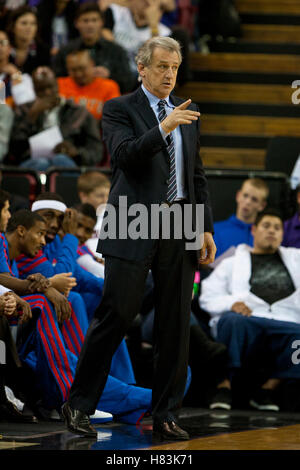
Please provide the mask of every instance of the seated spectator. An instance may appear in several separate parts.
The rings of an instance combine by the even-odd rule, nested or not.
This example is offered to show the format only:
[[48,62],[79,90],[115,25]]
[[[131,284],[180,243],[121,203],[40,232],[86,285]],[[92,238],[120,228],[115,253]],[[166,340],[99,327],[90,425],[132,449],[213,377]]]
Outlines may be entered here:
[[296,201],[297,205],[297,210],[293,217],[289,219],[284,222],[284,235],[282,245],[288,247],[293,247],[300,248],[300,184],[295,190]]
[[[251,384],[250,406],[260,410],[279,411],[274,395],[279,385],[288,379],[300,379],[300,370],[298,365],[293,364],[291,357],[293,352],[293,341],[300,338],[300,279],[299,274],[300,250],[293,248],[285,248],[280,246],[283,236],[283,224],[281,216],[278,211],[269,209],[259,213],[251,230],[254,238],[254,248],[243,244],[238,246],[234,255],[222,261],[209,277],[202,281],[202,291],[199,304],[211,315],[210,325],[215,338],[227,346],[229,358],[228,369],[228,379],[219,385],[218,396],[213,398],[214,402],[224,400],[224,391],[227,391],[227,403],[230,403],[229,392],[231,380],[243,369],[252,366],[256,375],[255,380],[259,383]],[[263,377],[258,378],[258,372],[263,367],[264,371]]]
[[69,76],[58,78],[59,95],[71,100],[76,104],[84,106],[94,117],[98,122],[101,119],[103,106],[105,102],[115,97],[120,96],[120,92],[118,84],[112,80],[99,77],[95,77],[94,72],[95,64],[90,55],[88,50],[84,50],[72,51],[67,54],[66,59],[66,63]]
[[129,56],[132,73],[137,77],[135,57],[141,45],[153,36],[170,36],[179,41],[183,49],[182,54],[183,58],[183,62],[179,70],[178,83],[181,84],[187,80],[187,76],[183,76],[182,69],[185,75],[187,74],[188,46],[189,41],[187,33],[182,29],[172,30],[161,22],[165,3],[161,0],[149,1],[151,0],[128,0],[128,6],[122,6],[112,3],[108,8],[106,12],[106,27],[111,29],[113,34],[114,40],[125,48]]
[[111,28],[113,33],[114,39],[118,44],[123,46],[127,52],[130,59],[130,65],[133,73],[136,73],[136,68],[135,57],[141,45],[153,36],[170,36],[171,30],[160,22],[162,14],[160,6],[160,0],[156,0],[153,2],[146,0],[129,0],[128,7],[122,6],[112,3],[107,10],[111,11]]
[[75,0],[42,0],[37,7],[37,13],[41,39],[47,44],[51,46],[51,55],[55,55],[61,47],[67,44],[69,40],[74,39],[78,34],[74,26],[74,19],[76,10],[78,5]]
[[[29,87],[32,83],[31,79],[28,74],[22,74],[18,68],[13,64],[9,60],[11,49],[10,42],[8,36],[6,32],[0,30],[0,80],[4,83],[5,87],[5,101],[7,105],[12,106],[16,103],[17,96],[16,92],[23,80],[25,75],[26,83],[30,82]],[[19,101],[26,102],[26,98],[28,94],[26,89],[25,92],[26,94],[25,101],[23,96]],[[22,92],[24,95],[24,88]]]
[[91,251],[85,243],[93,236],[94,230],[97,220],[96,210],[94,208],[91,204],[86,203],[84,204],[79,204],[75,206],[77,213],[77,218],[78,222],[77,226],[76,235],[79,241],[79,245],[77,251],[78,256],[77,263],[82,267],[97,277],[100,277],[104,279],[104,262],[99,253],[97,256]]
[[107,202],[110,189],[110,180],[106,175],[100,172],[92,171],[84,172],[78,177],[77,184],[77,191],[81,203],[89,203],[95,208],[97,216],[97,222],[94,228],[94,234],[90,239],[86,241],[86,244],[95,256],[100,257],[102,256],[97,252],[97,246],[104,213],[105,209],[105,205]]
[[127,55],[124,49],[119,45],[107,40],[102,37],[102,28],[104,23],[101,11],[95,3],[88,2],[80,6],[75,18],[75,25],[79,33],[80,37],[71,41],[65,46],[59,50],[54,60],[54,69],[57,77],[67,76],[66,59],[67,54],[72,51],[85,48],[89,50],[90,54],[96,65],[94,72],[96,77],[109,78],[117,82],[122,94],[132,90],[134,83],[134,78],[130,69]]
[[111,184],[109,178],[103,173],[96,171],[88,171],[79,175],[77,182],[77,192],[81,202],[90,204],[94,207],[96,211],[102,205],[107,203],[108,196],[110,189]]
[[[10,144],[10,153],[7,163],[17,164],[23,167],[44,171],[50,166],[76,167],[78,165],[87,165],[100,164],[102,157],[102,146],[96,121],[87,110],[59,97],[56,79],[52,70],[46,67],[40,67],[33,74],[33,79],[36,98],[34,102],[16,107],[15,112],[15,117]],[[42,137],[43,152],[48,152],[46,157],[32,158],[32,147],[29,140],[32,136],[36,136],[45,130],[54,131],[60,141],[53,149],[53,138]],[[38,157],[39,148],[34,151]]]
[[12,63],[16,65],[21,72],[31,74],[38,67],[44,65],[50,65],[50,53],[49,46],[41,41],[38,36],[38,21],[36,11],[28,6],[22,6],[14,10],[13,10],[9,17],[7,29],[12,47],[11,51],[10,60]]
[[236,194],[236,206],[237,204],[236,214],[223,221],[215,222],[214,227],[214,239],[217,249],[216,257],[221,255],[229,249],[243,243],[253,246],[253,238],[251,228],[258,213],[265,208],[269,190],[265,182],[258,178],[251,178],[246,180]]

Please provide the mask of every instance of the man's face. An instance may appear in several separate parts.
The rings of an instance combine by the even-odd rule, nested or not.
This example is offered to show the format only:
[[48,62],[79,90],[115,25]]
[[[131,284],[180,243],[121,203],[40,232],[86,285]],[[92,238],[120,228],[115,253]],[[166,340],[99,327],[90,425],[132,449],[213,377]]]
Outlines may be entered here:
[[59,102],[58,86],[56,80],[54,76],[48,75],[50,76],[44,76],[41,78],[36,78],[34,75],[34,86],[35,92],[38,98],[43,99],[47,98],[49,101],[49,109],[52,107],[57,106]]
[[148,9],[151,4],[151,0],[130,0],[128,4],[129,7],[132,13],[132,14],[137,26],[140,27],[149,24],[149,20],[146,14],[147,7]]
[[82,203],[88,203],[92,205],[95,209],[96,210],[102,204],[106,204],[108,199],[109,191],[109,187],[103,186],[104,187],[100,187],[96,188],[88,194],[80,192],[79,196]]
[[46,225],[44,221],[37,221],[31,229],[25,230],[23,239],[22,240],[22,253],[30,257],[35,257],[38,253],[46,244],[45,235],[46,237]]
[[94,64],[87,51],[82,52],[77,54],[67,56],[66,63],[69,76],[75,81],[78,86],[84,86],[89,84],[93,81],[94,77]]
[[6,231],[8,222],[11,216],[10,210],[9,209],[10,205],[8,200],[6,201],[5,201],[4,205],[1,211],[0,222],[0,230],[1,232],[5,232]]
[[254,239],[254,249],[256,253],[266,254],[271,253],[275,253],[279,247],[282,241],[283,237],[283,225],[281,219],[275,216],[267,215],[260,220],[257,226],[253,225],[252,228],[252,232]]
[[166,98],[171,92],[175,86],[178,69],[180,64],[178,55],[175,51],[171,52],[162,48],[158,47],[153,50],[151,65],[145,66],[141,64],[138,65],[138,70],[144,85],[149,92],[161,99]]
[[40,216],[44,218],[45,222],[46,230],[46,243],[48,243],[52,242],[57,234],[61,227],[64,216],[64,213],[58,210],[52,209],[42,209],[38,211],[37,212]]
[[80,245],[84,244],[88,239],[92,237],[94,228],[96,222],[90,217],[78,212],[78,223],[77,227],[76,236],[78,239],[80,243]]
[[265,191],[254,186],[249,182],[245,182],[242,187],[238,192],[236,197],[237,209],[236,216],[241,220],[247,223],[253,223],[256,217],[257,213],[263,210],[266,204],[266,196]]
[[11,47],[7,36],[4,32],[0,31],[0,60],[4,61],[7,60],[7,62],[10,54]]
[[101,30],[103,26],[102,20],[100,16],[97,12],[90,12],[81,15],[74,24],[78,30],[81,37],[83,41],[88,41],[97,40],[100,36]]

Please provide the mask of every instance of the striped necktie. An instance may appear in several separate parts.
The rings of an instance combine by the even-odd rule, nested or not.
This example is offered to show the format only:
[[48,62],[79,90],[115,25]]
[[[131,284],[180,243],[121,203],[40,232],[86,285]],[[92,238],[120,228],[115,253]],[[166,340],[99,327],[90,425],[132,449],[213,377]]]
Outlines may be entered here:
[[[174,201],[176,199],[177,195],[176,171],[175,158],[175,150],[173,137],[171,132],[169,135],[169,144],[167,148],[168,153],[170,158],[170,171],[168,183],[167,196],[167,200],[169,203]],[[158,118],[161,123],[167,116],[165,108],[166,103],[167,104],[165,100],[160,100],[158,103],[159,111]]]

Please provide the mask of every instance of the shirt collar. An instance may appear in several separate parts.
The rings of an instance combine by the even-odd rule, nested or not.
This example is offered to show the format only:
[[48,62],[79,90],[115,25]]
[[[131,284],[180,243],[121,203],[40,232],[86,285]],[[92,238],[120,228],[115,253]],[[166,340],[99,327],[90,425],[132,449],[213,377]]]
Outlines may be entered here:
[[[161,99],[154,95],[146,89],[144,85],[142,83],[141,87],[142,89],[149,101],[151,108],[156,108],[157,110],[157,106],[159,102]],[[176,108],[170,100],[170,96],[167,97],[163,99],[166,101],[168,107],[173,108],[171,109]]]
[[236,215],[232,215],[229,219],[233,223],[240,226],[245,227],[251,228],[250,227],[254,224],[250,223],[247,223],[237,218]]

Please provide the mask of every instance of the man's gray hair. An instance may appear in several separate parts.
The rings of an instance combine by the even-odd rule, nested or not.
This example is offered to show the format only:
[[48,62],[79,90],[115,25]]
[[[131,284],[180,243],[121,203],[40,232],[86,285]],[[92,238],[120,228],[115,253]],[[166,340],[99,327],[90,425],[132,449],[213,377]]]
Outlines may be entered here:
[[153,37],[144,43],[140,48],[137,54],[135,59],[137,64],[143,64],[144,66],[148,66],[151,64],[153,52],[155,48],[161,48],[169,51],[170,52],[176,52],[178,55],[179,61],[181,64],[182,60],[181,47],[178,41],[172,38],[168,37]]

